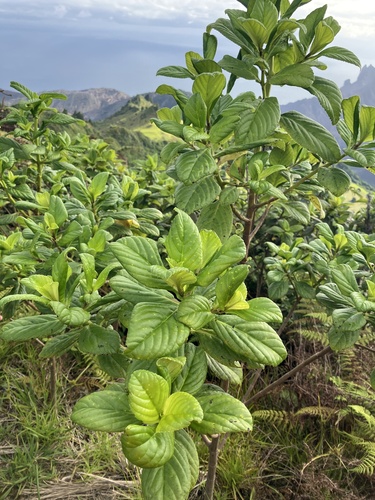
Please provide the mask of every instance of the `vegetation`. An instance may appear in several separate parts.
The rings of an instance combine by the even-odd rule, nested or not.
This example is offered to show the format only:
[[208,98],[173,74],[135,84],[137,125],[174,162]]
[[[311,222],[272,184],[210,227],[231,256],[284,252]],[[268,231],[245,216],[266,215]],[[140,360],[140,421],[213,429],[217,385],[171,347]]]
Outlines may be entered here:
[[[15,82],[10,85],[25,96],[26,101],[11,109],[2,123],[14,126],[12,134],[0,137],[1,214],[0,219],[2,346],[7,358],[16,357],[4,372],[5,406],[19,424],[35,464],[27,473],[15,446],[6,470],[16,478],[15,484],[5,480],[4,495],[17,495],[26,484],[50,479],[37,457],[51,461],[73,432],[112,433],[96,446],[96,472],[104,459],[118,471],[112,449],[112,434],[118,432],[130,482],[139,476],[143,498],[177,500],[200,495],[206,498],[313,498],[365,497],[374,493],[373,474],[375,465],[373,344],[375,317],[375,243],[371,228],[372,206],[370,197],[354,212],[343,195],[350,190],[350,178],[337,163],[369,169],[374,165],[375,108],[361,105],[357,96],[343,99],[335,82],[314,75],[314,68],[324,69],[323,57],[359,65],[357,57],[346,49],[331,45],[340,28],[322,6],[298,21],[293,15],[306,0],[240,1],[242,8],[226,10],[227,17],[210,24],[203,36],[203,53],[187,52],[186,67],[172,66],[160,69],[161,76],[192,79],[191,96],[163,83],[156,92],[175,97],[176,107],[159,109],[153,125],[172,138],[157,157],[135,162],[129,170],[104,141],[80,135],[73,138],[57,127],[78,123],[75,118],[51,109],[52,99],[65,99],[61,94],[38,94]],[[344,150],[325,127],[297,112],[281,113],[279,103],[271,94],[272,85],[298,86],[316,96],[345,143]],[[72,387],[74,432],[67,424],[56,432],[57,412],[63,403],[63,387]],[[12,377],[13,366],[24,365],[39,352],[41,374],[28,373],[31,389],[24,394],[19,377]],[[238,46],[238,53],[215,62],[217,39],[211,32],[217,31]],[[261,98],[251,92],[230,96],[238,77],[258,82]],[[84,390],[80,382],[84,372],[98,382]],[[150,108],[140,102],[136,110],[149,116]],[[45,372],[48,368],[50,385],[46,400]],[[62,413],[67,423],[69,408]],[[124,492],[134,498],[139,492]]]

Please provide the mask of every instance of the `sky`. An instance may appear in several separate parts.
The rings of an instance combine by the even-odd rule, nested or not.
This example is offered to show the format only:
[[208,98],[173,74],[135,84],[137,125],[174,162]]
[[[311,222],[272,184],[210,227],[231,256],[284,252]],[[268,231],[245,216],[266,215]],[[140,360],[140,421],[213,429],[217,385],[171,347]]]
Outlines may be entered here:
[[[35,91],[52,90],[76,90],[105,87],[118,89],[130,95],[154,91],[163,82],[185,90],[191,89],[191,81],[156,77],[157,69],[169,65],[184,65],[184,53],[191,50],[202,53],[202,34],[208,24],[225,15],[226,8],[244,8],[237,0],[0,0],[0,89],[9,89],[9,81],[16,80]],[[371,0],[313,0],[295,13],[297,18],[324,4],[328,4],[327,14],[338,20],[343,28],[333,43],[349,49],[356,53],[363,65],[375,64],[375,3]],[[330,69],[319,75],[332,79],[341,86],[346,79],[356,80],[360,70],[354,66],[327,59]],[[284,87],[277,92],[282,104],[311,95],[289,87]],[[228,54],[237,56],[237,48],[217,33],[219,41],[218,57]],[[235,86],[234,91],[257,90],[252,83],[244,82]]]

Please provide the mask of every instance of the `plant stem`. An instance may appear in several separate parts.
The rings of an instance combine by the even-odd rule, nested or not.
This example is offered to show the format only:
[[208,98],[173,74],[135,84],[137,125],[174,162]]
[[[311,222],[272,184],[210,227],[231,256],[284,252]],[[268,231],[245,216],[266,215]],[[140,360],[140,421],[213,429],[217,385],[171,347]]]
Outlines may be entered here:
[[219,450],[219,436],[214,436],[216,437],[212,437],[212,440],[209,446],[209,452],[208,471],[205,489],[204,494],[204,500],[213,500],[214,489],[215,485],[216,477],[216,472],[218,460]]
[[315,354],[308,358],[304,361],[291,370],[256,394],[243,403],[246,405],[252,403],[266,395],[271,392],[285,381],[300,371],[306,366],[310,364],[314,361],[324,356],[332,351],[331,347],[327,345],[327,347]]

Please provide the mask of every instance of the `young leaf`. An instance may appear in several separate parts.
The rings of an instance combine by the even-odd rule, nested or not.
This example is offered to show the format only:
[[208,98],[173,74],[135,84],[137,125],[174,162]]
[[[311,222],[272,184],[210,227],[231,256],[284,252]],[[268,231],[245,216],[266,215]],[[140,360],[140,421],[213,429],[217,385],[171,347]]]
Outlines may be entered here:
[[220,199],[205,207],[202,209],[197,222],[197,226],[199,230],[214,230],[219,237],[221,241],[228,239],[232,231],[233,223],[233,213],[230,204],[222,204]]
[[130,409],[127,393],[118,391],[105,390],[93,393],[80,399],[73,408],[72,419],[75,423],[89,429],[98,431],[113,432],[122,432],[128,425],[140,423],[132,413]]
[[204,129],[206,125],[207,119],[207,107],[201,95],[198,93],[192,95],[187,102],[184,109],[184,114],[189,121],[198,129]]
[[223,276],[219,278],[215,288],[215,293],[219,308],[224,309],[227,303],[231,298],[235,292],[243,282],[247,276],[249,269],[247,265],[240,265],[228,270]]
[[172,385],[173,392],[181,391],[195,395],[194,394],[202,387],[207,375],[207,363],[204,350],[188,342],[180,351],[185,355],[186,361],[182,371],[174,381]]
[[346,192],[347,192],[349,188],[352,181],[349,175],[343,170],[334,166],[329,168],[323,168],[319,169],[317,177],[318,181],[329,191],[336,196],[340,196]]
[[318,77],[316,77],[311,85],[307,90],[313,95],[317,97],[321,105],[327,113],[330,119],[332,124],[336,124],[340,118],[341,112],[341,108],[342,96],[341,92],[339,88],[333,81]]
[[264,322],[271,323],[269,322],[281,323],[283,320],[283,316],[281,311],[279,307],[273,301],[268,298],[264,297],[258,297],[260,298],[255,298],[248,301],[249,308],[244,310],[233,311],[233,313],[245,320],[249,322]]
[[313,84],[314,80],[314,74],[312,68],[306,64],[295,64],[289,65],[282,69],[271,77],[268,82],[273,85],[284,85],[295,86],[308,89]]
[[170,396],[165,403],[162,416],[156,429],[156,432],[171,432],[182,429],[189,426],[192,421],[200,422],[203,418],[203,412],[200,405],[194,396],[186,392],[176,392]]
[[147,370],[136,370],[130,377],[128,386],[129,394],[129,401],[130,407],[136,418],[140,420],[145,424],[154,424],[159,422],[165,403],[169,396],[169,389],[168,382],[160,376]]
[[210,114],[214,105],[224,89],[226,84],[226,80],[224,75],[218,71],[213,73],[204,73],[197,75],[194,81],[192,89],[193,93],[199,93],[202,97],[207,107],[208,114]]
[[270,136],[275,130],[279,124],[280,116],[280,107],[278,101],[275,97],[270,97],[259,102],[259,103],[254,112],[247,111],[249,112],[243,114],[235,132],[236,144],[245,144],[264,139]]
[[198,330],[204,326],[214,318],[214,316],[211,312],[211,302],[206,298],[199,295],[191,295],[184,298],[180,303],[176,314],[176,318],[193,330]]
[[165,246],[168,254],[170,265],[173,261],[173,267],[185,267],[194,272],[202,266],[202,244],[198,229],[192,219],[185,213],[177,209],[177,214],[172,223],[169,233],[165,240]]
[[133,464],[143,468],[154,468],[159,467],[169,461],[173,454],[174,450],[174,432],[155,432],[154,428],[149,426],[129,425],[121,437],[122,450],[126,458]]

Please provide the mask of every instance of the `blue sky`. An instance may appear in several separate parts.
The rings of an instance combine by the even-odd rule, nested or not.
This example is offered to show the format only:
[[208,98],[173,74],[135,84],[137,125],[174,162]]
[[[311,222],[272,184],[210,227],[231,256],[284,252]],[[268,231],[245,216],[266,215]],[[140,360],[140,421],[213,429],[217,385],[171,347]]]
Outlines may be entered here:
[[[15,80],[37,91],[62,89],[73,90],[100,87],[116,88],[132,95],[155,90],[159,84],[167,82],[187,90],[190,82],[182,80],[169,80],[154,75],[160,67],[173,64],[184,65],[184,53],[189,50],[201,52],[202,34],[207,24],[223,16],[225,8],[242,8],[241,4],[233,0],[35,0],[0,0],[0,88],[9,88],[9,81]],[[342,24],[342,30],[335,43],[354,51],[364,64],[375,64],[373,46],[375,38],[375,3],[365,0],[330,0],[323,2],[313,0],[303,9],[307,12],[325,3],[329,4],[327,15],[332,15]],[[341,86],[347,77],[354,81],[358,75],[358,69],[348,64],[330,61],[331,69],[322,76],[332,78]],[[278,92],[281,102],[292,101],[310,95],[285,87]],[[219,37],[219,58],[226,53],[236,56],[236,51],[230,43]],[[234,89],[238,92],[251,88],[246,82]]]

